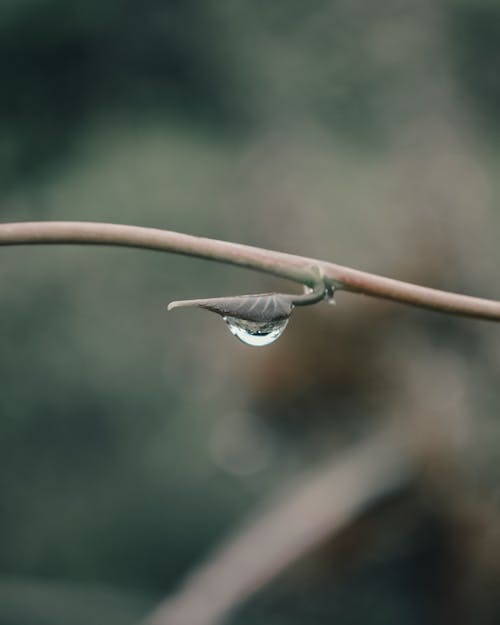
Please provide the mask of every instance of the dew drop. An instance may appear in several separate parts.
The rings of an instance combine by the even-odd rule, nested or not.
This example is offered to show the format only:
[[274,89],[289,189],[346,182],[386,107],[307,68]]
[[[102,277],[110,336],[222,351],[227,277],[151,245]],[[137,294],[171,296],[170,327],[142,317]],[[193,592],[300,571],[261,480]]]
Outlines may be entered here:
[[226,322],[232,334],[236,336],[241,341],[251,346],[265,346],[270,344],[280,337],[286,327],[288,322],[288,318],[269,321],[259,322],[250,321],[229,316],[222,317]]
[[331,286],[329,286],[326,290],[325,294],[325,298],[326,298],[328,304],[332,305],[336,305],[335,296],[335,287]]

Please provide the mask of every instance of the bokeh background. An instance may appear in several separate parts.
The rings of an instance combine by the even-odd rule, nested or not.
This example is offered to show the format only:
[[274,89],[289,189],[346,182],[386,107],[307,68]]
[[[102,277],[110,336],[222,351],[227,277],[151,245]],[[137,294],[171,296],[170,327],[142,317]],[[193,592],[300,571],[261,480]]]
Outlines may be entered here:
[[[2,625],[123,624],[136,622],[226,536],[296,475],[357,442],[391,420],[424,450],[419,481],[296,566],[231,617],[231,624],[322,624],[498,623],[500,618],[500,330],[492,323],[456,319],[340,293],[336,305],[297,311],[280,341],[268,348],[252,349],[236,341],[217,317],[194,310],[165,313],[169,300],[295,288],[262,275],[192,259],[131,250],[48,247],[0,249],[0,621]],[[96,220],[159,227],[304,254],[432,286],[499,298],[500,4],[494,0],[334,0],[273,2],[165,0],[2,0],[0,7],[0,220]]]

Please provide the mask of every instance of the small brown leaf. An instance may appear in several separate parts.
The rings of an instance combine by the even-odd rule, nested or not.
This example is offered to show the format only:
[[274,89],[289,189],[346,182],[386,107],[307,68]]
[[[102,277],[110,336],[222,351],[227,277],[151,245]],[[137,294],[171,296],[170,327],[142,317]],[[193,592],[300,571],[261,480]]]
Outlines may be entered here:
[[297,296],[275,293],[258,294],[216,298],[178,301],[169,304],[168,310],[179,307],[186,307],[195,306],[209,310],[225,317],[230,317],[260,323],[288,319],[294,307],[294,300]]

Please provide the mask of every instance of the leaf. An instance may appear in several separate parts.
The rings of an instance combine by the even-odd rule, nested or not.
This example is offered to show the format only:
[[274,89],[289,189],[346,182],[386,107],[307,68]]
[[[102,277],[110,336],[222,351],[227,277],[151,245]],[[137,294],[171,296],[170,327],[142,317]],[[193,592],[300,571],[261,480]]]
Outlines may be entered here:
[[259,323],[288,319],[294,307],[294,300],[297,296],[275,293],[269,293],[205,299],[186,300],[173,302],[168,305],[168,310],[180,307],[189,307],[194,306],[206,309],[225,317],[231,317]]

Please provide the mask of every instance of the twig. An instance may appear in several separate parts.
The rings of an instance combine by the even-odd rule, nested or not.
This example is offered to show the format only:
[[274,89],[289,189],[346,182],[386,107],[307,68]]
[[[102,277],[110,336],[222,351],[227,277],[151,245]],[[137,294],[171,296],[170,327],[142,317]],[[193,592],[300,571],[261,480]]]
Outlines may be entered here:
[[179,591],[159,605],[143,625],[214,625],[220,623],[226,616],[290,565],[357,518],[372,504],[408,485],[416,474],[415,462],[393,432],[387,431],[362,444],[342,457],[322,467],[294,488],[289,493],[225,543],[203,564],[188,577]]
[[500,321],[500,302],[437,290],[383,277],[324,261],[223,241],[193,236],[159,229],[113,224],[85,222],[26,222],[22,223],[8,223],[0,225],[0,245],[43,244],[85,244],[133,247],[188,255],[254,269],[311,286],[317,284],[317,268],[321,271],[326,286],[332,289],[340,289],[457,315]]

